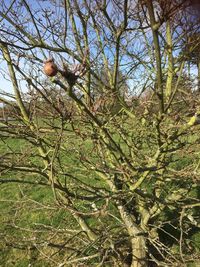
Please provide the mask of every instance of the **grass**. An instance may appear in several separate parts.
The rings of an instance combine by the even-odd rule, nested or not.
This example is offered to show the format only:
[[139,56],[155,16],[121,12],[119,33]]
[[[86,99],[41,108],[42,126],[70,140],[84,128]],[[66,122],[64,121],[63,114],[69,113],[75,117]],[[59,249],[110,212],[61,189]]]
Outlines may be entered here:
[[[59,207],[55,200],[53,192],[50,186],[44,186],[28,184],[8,183],[0,184],[0,233],[1,237],[0,244],[0,266],[5,267],[20,266],[25,267],[32,261],[33,253],[28,250],[20,248],[20,246],[27,246],[25,239],[30,240],[32,244],[39,242],[40,243],[46,241],[48,242],[63,243],[67,235],[58,231],[58,236],[54,236],[58,229],[76,229],[77,223],[65,208]],[[95,174],[83,167],[78,159],[79,155],[77,151],[81,151],[87,154],[91,155],[93,147],[91,141],[87,140],[84,147],[80,147],[80,141],[69,134],[65,140],[65,148],[61,154],[60,159],[66,173],[79,178],[80,182],[69,176],[59,176],[62,183],[66,179],[68,187],[72,192],[76,192],[77,188],[77,184],[81,184],[81,180],[91,186],[102,187],[106,187],[97,178]],[[0,153],[4,155],[8,155],[13,162],[13,166],[26,164],[40,166],[40,161],[39,157],[35,157],[36,150],[31,144],[24,140],[12,138],[7,138],[0,141]],[[34,182],[41,181],[45,181],[40,175],[31,173],[16,171],[11,168],[1,172],[1,178],[5,180],[9,179],[24,180]],[[37,256],[33,266],[46,266],[47,261],[45,257]],[[87,201],[76,201],[77,207],[85,212],[88,204]],[[44,252],[54,254],[53,249],[49,248],[40,248]],[[88,223],[98,228],[98,222],[96,225],[96,220],[88,219]],[[102,206],[101,200],[95,204]],[[88,193],[81,190],[83,195]],[[58,166],[58,162],[55,162],[55,166]],[[18,244],[18,248],[14,247]],[[54,262],[52,266],[56,266]]]
[[[38,187],[18,186],[15,184],[7,184],[1,186],[0,191],[1,210],[0,223],[0,232],[1,236],[0,247],[0,266],[4,267],[19,266],[25,267],[31,262],[33,251],[29,251],[28,249],[20,249],[21,246],[26,246],[25,239],[29,240],[34,244],[31,240],[35,240],[37,242],[45,241],[50,242],[49,237],[53,236],[52,230],[61,229],[65,229],[67,220],[67,227],[73,229],[74,227],[74,223],[73,219],[66,210],[59,208],[54,203],[54,198],[51,190],[43,187]],[[47,266],[47,261],[39,256],[39,260],[34,262],[34,266]],[[59,238],[55,238],[55,242],[62,241],[62,235],[58,234]],[[19,245],[18,249],[11,247],[14,243]],[[6,242],[8,246],[5,246]]]
[[[5,245],[5,242],[12,244],[20,240],[22,244],[25,239],[32,240],[36,240],[40,242],[49,241],[60,243],[66,241],[65,233],[59,233],[58,229],[63,229],[67,228],[76,229],[76,222],[66,209],[58,206],[56,202],[50,186],[45,186],[25,184],[9,183],[0,185],[0,201],[1,205],[0,210],[1,214],[0,219],[0,233],[2,237],[0,243],[0,266],[5,267],[20,266],[25,267],[33,261],[34,266],[48,266],[45,257],[40,257],[38,250],[25,250],[13,248]],[[87,168],[87,163],[84,169],[80,161],[81,153],[87,158],[87,156],[91,159],[94,165],[99,163],[93,145],[92,140],[87,137],[85,141],[69,132],[64,138],[62,151],[61,153],[60,162],[63,167],[63,172],[68,174],[68,176],[60,175],[60,179],[64,184],[65,178],[69,189],[75,193],[88,194],[84,189],[77,191],[77,187],[83,182],[91,186],[101,187],[108,189],[106,184],[101,180],[97,176],[91,169]],[[24,163],[42,167],[39,156],[35,156],[36,150],[31,144],[21,139],[8,138],[0,143],[0,153],[9,156],[12,152],[12,159],[13,163],[22,164]],[[117,233],[118,222],[105,216],[100,218],[86,218],[89,225],[100,231],[102,225],[106,226],[106,231],[112,231],[113,234]],[[2,172],[1,178],[6,179],[11,179],[11,178],[28,180],[33,182],[40,181],[46,181],[37,174],[18,172],[12,169]],[[194,158],[194,154],[184,155],[175,154],[174,158],[175,160],[171,167],[180,170],[192,164]],[[89,201],[79,200],[74,200],[75,207],[84,212],[91,209]],[[200,236],[198,230],[191,232],[191,239],[197,250],[199,251]],[[158,179],[152,173],[152,177],[144,185],[151,194],[153,189],[152,183]],[[149,151],[149,157],[155,152],[149,149],[148,142],[141,146],[141,149]],[[174,211],[170,211],[160,214],[167,219],[171,216],[175,215]],[[142,143],[142,140],[146,138],[146,133],[142,133],[135,142]],[[94,203],[101,208],[105,201],[100,199]],[[50,248],[44,248],[41,252],[54,253]],[[115,133],[115,139],[119,144],[121,141],[120,136]],[[109,211],[115,213],[115,207],[109,204]],[[56,136],[51,136],[52,145],[56,142]],[[198,193],[196,190],[190,197],[197,197]],[[55,161],[55,167],[59,169],[59,162]],[[55,151],[50,151],[48,155],[52,156]],[[180,186],[175,183],[171,188]],[[135,131],[129,140],[134,137]],[[196,267],[194,264],[187,267]],[[128,151],[126,146],[123,151]],[[54,235],[58,231],[57,237]],[[75,176],[75,178],[69,176],[71,175]],[[51,266],[55,266],[53,262]]]

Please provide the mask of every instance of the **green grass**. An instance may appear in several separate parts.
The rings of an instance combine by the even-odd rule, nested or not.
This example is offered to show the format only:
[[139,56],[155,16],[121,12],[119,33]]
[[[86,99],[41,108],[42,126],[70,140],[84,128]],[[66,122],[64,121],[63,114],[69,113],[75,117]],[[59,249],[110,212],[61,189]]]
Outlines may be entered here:
[[[64,229],[65,227],[75,229],[77,224],[69,212],[63,207],[59,207],[55,200],[53,192],[50,186],[44,186],[28,184],[6,183],[8,184],[0,184],[0,233],[3,237],[0,241],[0,266],[5,267],[19,266],[26,267],[36,257],[33,266],[47,266],[47,261],[41,257],[34,251],[22,250],[5,246],[5,241],[4,237],[7,236],[10,242],[23,241],[24,238],[32,240],[34,238],[41,241],[48,240],[52,234],[52,240],[56,242],[63,242],[65,239],[65,234],[53,235],[49,229]],[[75,193],[88,194],[84,189],[77,189],[82,181],[90,186],[108,188],[104,181],[100,180],[95,172],[86,166],[84,168],[79,158],[81,153],[92,161],[94,165],[99,164],[99,160],[93,146],[93,142],[89,137],[84,141],[70,132],[67,132],[64,137],[62,150],[60,154],[60,162],[63,167],[64,173],[75,176],[77,180],[72,177],[59,174],[60,181],[64,184],[66,179],[67,186],[70,191]],[[7,138],[4,142],[0,141],[0,154],[12,154],[12,159],[13,163],[22,164],[27,164],[44,167],[39,157],[34,154],[38,151],[31,144],[24,140],[12,138]],[[103,231],[102,225],[115,236],[118,232],[118,225],[117,221],[106,215],[100,218],[89,217],[86,219],[89,225],[98,231]],[[45,179],[38,174],[18,172],[12,169],[2,172],[0,179],[24,179],[33,182],[41,181],[45,183]],[[187,155],[183,155],[178,153],[174,157],[174,162],[169,167],[179,170],[191,165],[193,161],[198,159],[198,155],[191,154]],[[143,142],[147,137],[148,133],[141,130],[141,134],[133,132],[128,138],[130,142],[134,135],[138,138],[135,142],[141,143],[140,150],[149,152],[147,154],[150,158],[154,152],[150,144]],[[142,186],[151,194],[154,188],[154,184],[157,179],[157,174],[153,173]],[[81,211],[86,212],[91,210],[90,202],[82,200],[74,200],[73,204]],[[199,232],[191,231],[191,239],[196,249],[199,251],[200,237]],[[166,210],[160,215],[160,219],[167,220],[178,215],[180,214],[170,210]],[[164,186],[166,191],[171,189],[175,189],[179,187],[179,181]],[[48,141],[52,144],[56,144],[57,136],[50,135]],[[191,197],[195,198],[199,197],[197,188],[191,191]],[[108,210],[113,214],[117,214],[114,205],[109,204]],[[117,134],[114,134],[116,142],[121,145],[123,144],[121,137]],[[106,201],[101,199],[95,202],[97,207],[102,207]],[[59,171],[59,162],[55,161],[54,165]],[[128,153],[128,147],[122,146],[123,150]],[[52,252],[51,248],[46,248],[46,252]],[[50,151],[48,155],[52,156],[55,151]],[[163,193],[163,201],[166,196]],[[190,267],[196,266],[191,263]],[[180,181],[181,185],[184,184]]]
[[[44,186],[28,184],[8,183],[0,184],[0,210],[1,214],[0,219],[0,234],[2,238],[0,241],[0,266],[5,267],[19,266],[26,267],[31,261],[31,255],[28,249],[23,250],[10,247],[9,245],[15,244],[19,242],[19,246],[26,239],[31,240],[34,238],[43,242],[48,239],[52,235],[50,229],[67,229],[76,229],[77,223],[65,208],[59,207],[55,200],[53,192],[50,186]],[[67,173],[76,176],[81,181],[85,182],[89,185],[100,187],[105,186],[97,178],[96,174],[82,168],[82,165],[78,158],[79,156],[75,150],[79,150],[81,141],[69,134],[65,141],[65,145],[66,149],[61,152],[61,162]],[[11,159],[14,165],[21,165],[26,164],[40,166],[40,158],[35,156],[36,149],[31,144],[24,140],[12,138],[6,138],[4,141],[0,140],[0,153],[4,155],[12,155]],[[17,171],[10,169],[2,172],[0,179],[16,179],[34,182],[39,181],[46,182],[43,177],[41,181],[41,175]],[[84,147],[81,148],[84,153],[92,155],[92,142],[88,139]],[[66,177],[69,188],[72,192],[76,189],[78,182],[69,177]],[[47,266],[47,261],[39,255],[39,259],[35,261],[33,266]],[[65,238],[65,234],[58,234],[58,236],[52,240],[61,244]],[[80,208],[87,207],[87,202],[83,201],[76,201],[76,205]],[[88,219],[88,223],[98,228],[95,224],[96,219]],[[64,182],[64,176],[60,176],[60,181]],[[52,252],[49,247],[45,250]],[[54,142],[54,136],[51,141]],[[84,190],[81,190],[84,196]]]

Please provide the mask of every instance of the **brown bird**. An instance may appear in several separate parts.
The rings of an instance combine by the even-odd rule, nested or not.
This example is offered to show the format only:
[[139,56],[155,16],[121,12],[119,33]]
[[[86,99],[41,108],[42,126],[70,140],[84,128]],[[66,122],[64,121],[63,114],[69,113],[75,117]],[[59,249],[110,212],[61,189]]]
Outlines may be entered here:
[[52,77],[56,75],[58,71],[58,68],[54,62],[55,61],[51,58],[49,59],[47,59],[44,63],[44,69],[43,67],[44,72],[47,76]]

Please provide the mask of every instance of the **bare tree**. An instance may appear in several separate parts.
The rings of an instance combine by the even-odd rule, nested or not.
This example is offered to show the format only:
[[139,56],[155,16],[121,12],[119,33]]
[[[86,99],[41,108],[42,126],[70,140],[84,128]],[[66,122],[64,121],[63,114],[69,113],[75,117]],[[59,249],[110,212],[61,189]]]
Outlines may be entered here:
[[[199,219],[199,142],[199,100],[192,88],[183,89],[188,71],[186,64],[188,51],[183,53],[185,45],[183,41],[197,24],[196,20],[190,20],[190,28],[184,27],[189,17],[189,4],[184,1],[161,1],[74,0],[42,1],[15,0],[0,2],[0,37],[1,75],[10,81],[14,92],[7,97],[2,91],[0,100],[5,103],[11,119],[1,120],[0,125],[1,148],[0,179],[2,190],[19,187],[19,193],[17,197],[8,196],[14,213],[6,214],[7,220],[3,222],[1,247],[10,262],[19,260],[13,251],[25,251],[27,256],[22,253],[20,257],[28,259],[30,265],[41,261],[44,266],[127,266],[135,267],[154,266],[186,266],[199,261],[197,240],[200,223]],[[31,194],[36,190],[50,197],[46,203]],[[40,209],[45,222],[37,224],[33,215]],[[111,113],[112,106],[115,101],[120,104],[118,109]],[[52,222],[60,214],[58,226]],[[190,46],[189,53],[193,53],[195,46]],[[121,90],[126,88],[126,98]]]

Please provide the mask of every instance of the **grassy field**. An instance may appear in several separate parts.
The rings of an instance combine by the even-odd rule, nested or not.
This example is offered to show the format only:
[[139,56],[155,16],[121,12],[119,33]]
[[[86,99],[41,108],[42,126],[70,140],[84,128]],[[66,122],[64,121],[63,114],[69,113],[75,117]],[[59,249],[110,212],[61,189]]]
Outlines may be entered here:
[[[28,172],[23,172],[16,170],[12,170],[12,165],[11,168],[3,171],[0,178],[5,181],[10,181],[9,183],[0,183],[0,233],[1,237],[0,242],[0,267],[7,267],[17,266],[26,267],[30,263],[37,267],[49,266],[46,260],[49,254],[54,254],[55,247],[51,247],[51,244],[65,243],[68,238],[67,231],[72,230],[79,232],[80,229],[77,230],[77,224],[75,220],[67,210],[56,202],[52,188],[39,174]],[[98,179],[96,175],[81,167],[80,163],[76,156],[76,150],[80,148],[79,142],[69,134],[65,143],[66,151],[62,153],[61,157],[62,163],[68,174],[74,176],[79,179],[75,181],[67,175],[67,183],[72,192],[76,192],[77,188],[77,183],[83,181],[89,185],[104,188],[106,187],[104,183]],[[12,157],[13,166],[27,164],[38,167],[41,163],[39,158],[35,154],[35,150],[30,143],[19,139],[10,138],[0,142],[0,153],[4,155],[12,153]],[[81,147],[82,152],[91,153],[92,148],[91,143],[88,139],[83,147]],[[34,245],[34,240],[40,242],[41,252],[36,248],[27,249],[29,240]],[[78,209],[84,211],[88,204],[87,202],[78,200],[75,205]],[[92,219],[87,219],[90,225],[96,224],[94,228],[98,228],[98,223]],[[59,254],[59,248],[56,253],[59,259],[64,256]],[[60,180],[64,183],[64,177],[60,176]],[[37,255],[44,253],[43,259]],[[40,181],[47,185],[39,185]],[[28,183],[20,183],[20,181],[25,181]],[[113,227],[117,223],[113,221]]]
[[[0,183],[0,233],[1,237],[0,242],[0,267],[15,267],[13,266],[25,267],[30,263],[35,267],[49,266],[48,260],[48,254],[54,254],[54,248],[47,244],[52,244],[65,243],[68,239],[67,230],[73,230],[76,234],[77,229],[75,220],[67,210],[63,207],[58,205],[56,201],[50,185],[39,185],[40,182],[47,183],[42,176],[36,173],[16,171],[11,168],[1,172],[1,180],[10,180],[10,183]],[[66,137],[64,144],[63,152],[61,152],[61,163],[69,175],[75,175],[78,180],[74,181],[74,178],[69,176],[65,177],[61,175],[60,179],[64,183],[66,178],[70,189],[74,192],[80,193],[80,191],[76,191],[80,180],[92,186],[99,187],[107,189],[106,184],[96,176],[94,172],[83,168],[78,159],[80,155],[76,154],[81,151],[83,155],[93,155],[93,146],[90,139],[86,139],[84,143],[69,132]],[[0,140],[0,153],[4,155],[7,154],[12,154],[12,159],[13,165],[27,164],[38,167],[43,167],[35,149],[30,143],[19,139],[10,138],[5,140]],[[174,161],[172,167],[178,169],[182,169],[186,168],[193,162],[194,158],[192,154],[186,155],[176,155],[175,160],[178,159],[178,162]],[[100,230],[102,225],[112,225],[113,229],[119,227],[115,220],[105,217],[101,222],[96,219],[88,219],[87,221],[92,227],[95,223],[95,228]],[[190,246],[195,246],[200,252],[200,233],[197,229],[191,231],[191,241]],[[86,211],[88,203],[80,200],[74,204],[79,210]],[[170,219],[177,215],[175,211],[169,209],[169,211],[161,216],[166,216],[166,220]],[[150,194],[154,180],[153,175],[149,181],[143,184],[147,188]],[[40,243],[40,251],[37,246],[28,248],[30,242],[34,244],[34,240]],[[199,197],[198,188],[194,186],[192,196]],[[62,251],[57,249],[55,253],[58,259],[63,257]],[[191,263],[186,266],[190,267],[198,267],[198,264]],[[27,183],[17,183],[12,180],[27,181]],[[109,208],[115,214],[114,208],[111,205]],[[178,188],[176,182],[171,188]],[[93,162],[97,161],[94,152]],[[54,261],[51,266],[56,266]],[[101,199],[97,204],[101,205]],[[176,230],[172,234],[176,235]],[[178,248],[174,246],[174,251]],[[115,140],[119,139],[118,135]],[[151,155],[152,151],[148,153]]]

